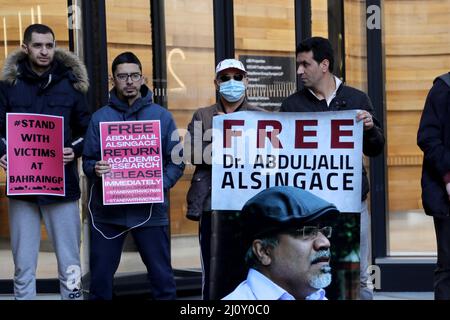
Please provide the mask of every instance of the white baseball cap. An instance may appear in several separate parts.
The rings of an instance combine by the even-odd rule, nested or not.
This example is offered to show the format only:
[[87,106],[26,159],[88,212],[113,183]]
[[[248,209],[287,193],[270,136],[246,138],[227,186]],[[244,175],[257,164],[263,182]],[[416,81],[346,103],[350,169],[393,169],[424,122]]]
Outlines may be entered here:
[[246,73],[246,72],[245,68],[241,61],[234,59],[225,59],[218,63],[218,64],[216,67],[216,75],[220,73],[221,71],[232,68],[238,69]]

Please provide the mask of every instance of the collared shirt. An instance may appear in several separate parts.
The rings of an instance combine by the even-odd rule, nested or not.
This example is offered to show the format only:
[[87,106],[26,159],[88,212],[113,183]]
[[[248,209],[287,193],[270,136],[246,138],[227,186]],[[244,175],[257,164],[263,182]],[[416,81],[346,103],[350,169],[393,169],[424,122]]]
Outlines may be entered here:
[[[326,99],[327,104],[328,108],[332,100],[336,97],[337,91],[340,86],[342,83],[342,82],[338,77],[334,76],[335,80],[336,87],[333,93]],[[317,96],[312,90],[308,88],[308,90],[319,100],[323,100]]]
[[[233,292],[223,298],[222,300],[295,300],[295,298],[290,294],[261,273],[254,269],[250,269],[247,276],[247,279],[240,284]],[[327,300],[324,289],[321,289],[305,298],[307,300]]]

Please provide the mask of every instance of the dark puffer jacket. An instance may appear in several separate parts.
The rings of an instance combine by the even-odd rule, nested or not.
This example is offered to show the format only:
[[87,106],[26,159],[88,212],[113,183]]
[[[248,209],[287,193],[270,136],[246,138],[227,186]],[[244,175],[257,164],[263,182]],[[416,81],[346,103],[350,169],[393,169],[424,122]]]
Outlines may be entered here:
[[[131,107],[116,96],[114,89],[110,92],[109,104],[96,111],[93,115],[87,132],[83,155],[83,169],[92,184],[89,200],[89,208],[95,222],[99,222],[131,227],[135,226],[146,221],[151,211],[151,217],[143,226],[159,226],[168,225],[168,190],[175,185],[183,173],[184,167],[182,160],[182,153],[178,153],[180,157],[178,164],[171,157],[172,150],[180,143],[175,123],[170,112],[164,108],[152,102],[152,93],[145,85],[140,88],[142,97],[136,100]],[[160,120],[161,141],[163,162],[164,203],[147,204],[103,205],[102,188],[102,180],[95,173],[95,163],[101,159],[99,124],[101,122],[130,121],[137,121],[139,120]]]
[[[11,54],[6,61],[3,69],[0,90],[0,133],[3,139],[0,143],[0,157],[6,153],[6,146],[4,138],[6,137],[6,113],[29,113],[60,116],[64,117],[64,146],[73,148],[77,158],[81,155],[83,147],[83,138],[88,126],[90,117],[87,106],[87,101],[85,95],[89,86],[87,73],[85,67],[78,57],[71,53],[62,49],[56,49],[53,63],[50,69],[40,76],[32,71],[25,53],[21,51],[17,51]],[[66,197],[50,196],[14,196],[14,198],[34,202],[42,205],[65,201],[73,201],[79,199],[80,195],[79,180],[76,160],[65,165],[65,185]]]
[[428,215],[439,217],[450,217],[450,204],[448,195],[446,191],[446,183],[450,182],[450,87],[441,78],[437,78],[427,97],[421,118],[417,138],[417,144],[424,153],[421,184],[422,188],[422,201],[425,212]]

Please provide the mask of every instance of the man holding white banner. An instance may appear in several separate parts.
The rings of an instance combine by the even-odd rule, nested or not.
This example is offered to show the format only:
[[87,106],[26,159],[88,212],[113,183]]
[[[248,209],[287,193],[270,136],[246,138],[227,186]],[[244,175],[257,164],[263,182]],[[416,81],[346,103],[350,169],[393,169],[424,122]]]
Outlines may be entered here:
[[[301,42],[296,51],[298,68],[297,73],[304,87],[303,89],[293,94],[284,101],[281,108],[281,112],[319,112],[328,111],[359,110],[355,120],[363,123],[363,151],[366,156],[373,157],[378,155],[383,151],[385,140],[380,124],[375,118],[372,104],[368,96],[363,92],[354,88],[344,85],[340,79],[333,75],[334,53],[329,40],[321,37],[312,37]],[[367,201],[367,195],[369,191],[369,183],[365,169],[363,167],[362,179],[361,230],[360,253],[361,299],[373,299],[373,293],[367,286],[368,276],[367,269],[370,262],[370,222]]]

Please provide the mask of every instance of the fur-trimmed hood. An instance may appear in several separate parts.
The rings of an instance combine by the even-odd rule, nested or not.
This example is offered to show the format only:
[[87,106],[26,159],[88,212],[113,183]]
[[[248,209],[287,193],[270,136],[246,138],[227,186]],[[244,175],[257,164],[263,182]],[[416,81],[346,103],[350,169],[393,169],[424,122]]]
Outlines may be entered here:
[[[89,86],[89,81],[87,71],[81,60],[73,53],[64,49],[56,48],[54,59],[71,70],[73,75],[76,80],[73,84],[73,87],[77,90],[83,93],[87,93]],[[28,56],[20,49],[10,54],[5,61],[1,76],[1,80],[6,82],[12,85],[16,82],[19,75],[19,62]]]

